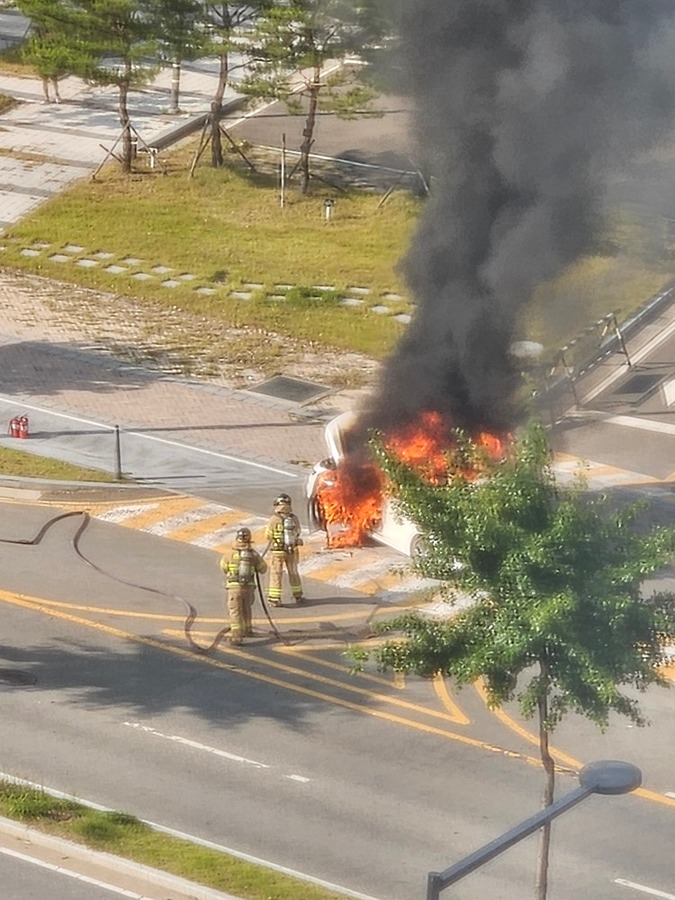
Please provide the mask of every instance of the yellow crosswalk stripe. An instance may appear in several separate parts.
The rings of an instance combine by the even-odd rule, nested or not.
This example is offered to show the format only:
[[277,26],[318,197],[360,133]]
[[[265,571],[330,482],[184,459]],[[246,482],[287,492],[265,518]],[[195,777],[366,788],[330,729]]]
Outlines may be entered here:
[[211,533],[216,532],[224,528],[230,528],[234,529],[243,522],[250,521],[251,517],[238,510],[223,509],[223,511],[216,514],[164,532],[165,536],[175,540],[187,542],[193,542]]
[[186,497],[180,497],[162,501],[158,503],[149,504],[147,509],[122,520],[118,523],[137,530],[143,530],[164,520],[169,517],[177,516],[194,510],[203,505],[204,501],[198,498]]

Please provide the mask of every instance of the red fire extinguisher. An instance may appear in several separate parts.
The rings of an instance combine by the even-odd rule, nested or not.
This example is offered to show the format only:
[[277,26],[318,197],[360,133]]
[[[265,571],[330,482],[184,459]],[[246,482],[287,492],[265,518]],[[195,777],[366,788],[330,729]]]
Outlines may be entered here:
[[27,415],[23,415],[19,417],[19,438],[24,439],[28,438],[28,431],[29,421]]
[[20,421],[18,416],[14,416],[10,421],[8,431],[10,436],[14,438],[18,438],[20,430],[19,421]]

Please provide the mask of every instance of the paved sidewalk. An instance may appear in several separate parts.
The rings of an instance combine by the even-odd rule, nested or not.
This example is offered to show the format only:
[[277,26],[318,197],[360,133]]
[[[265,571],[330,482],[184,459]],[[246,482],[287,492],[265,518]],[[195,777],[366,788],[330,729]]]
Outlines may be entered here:
[[[0,232],[72,182],[89,174],[101,164],[120,134],[116,88],[88,85],[74,77],[63,79],[59,85],[62,103],[45,103],[40,79],[0,75],[0,91],[21,101],[20,105],[0,116]],[[217,60],[205,60],[184,64],[181,77],[180,114],[168,113],[171,72],[163,69],[149,86],[129,92],[129,108],[132,125],[148,146],[168,146],[206,114],[217,83]],[[235,91],[227,89],[224,105],[234,108],[241,102]]]

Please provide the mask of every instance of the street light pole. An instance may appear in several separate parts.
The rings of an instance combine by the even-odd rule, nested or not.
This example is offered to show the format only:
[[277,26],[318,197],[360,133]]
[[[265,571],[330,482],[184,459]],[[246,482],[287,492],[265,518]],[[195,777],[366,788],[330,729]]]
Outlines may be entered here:
[[584,800],[593,793],[604,794],[623,794],[634,790],[640,786],[642,779],[641,771],[631,764],[619,761],[610,760],[594,762],[584,767],[579,773],[579,787],[478,850],[442,872],[428,872],[426,900],[439,900],[441,891],[453,884],[505,851],[546,824]]

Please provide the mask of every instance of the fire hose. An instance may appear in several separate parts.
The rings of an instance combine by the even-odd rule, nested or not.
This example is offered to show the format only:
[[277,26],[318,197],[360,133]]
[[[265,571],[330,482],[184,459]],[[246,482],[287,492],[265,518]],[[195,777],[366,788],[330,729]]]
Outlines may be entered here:
[[[0,538],[0,543],[25,546],[38,546],[49,530],[58,522],[67,518],[82,517],[82,520],[71,540],[71,545],[76,555],[87,565],[98,573],[120,584],[177,601],[186,610],[186,618],[184,624],[184,634],[191,648],[197,653],[205,655],[213,651],[230,631],[231,627],[227,625],[219,631],[208,647],[203,647],[196,642],[191,634],[191,629],[197,617],[197,613],[193,605],[183,597],[125,579],[106,571],[87,557],[80,548],[80,540],[91,520],[90,514],[85,511],[71,511],[61,513],[51,518],[40,528],[35,537],[28,539],[12,539]],[[278,640],[285,642],[275,625],[265,603],[258,573],[256,573],[257,587],[263,609],[274,634]]]

